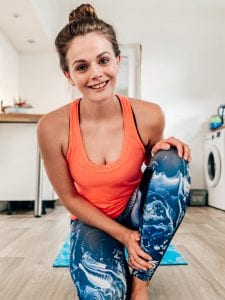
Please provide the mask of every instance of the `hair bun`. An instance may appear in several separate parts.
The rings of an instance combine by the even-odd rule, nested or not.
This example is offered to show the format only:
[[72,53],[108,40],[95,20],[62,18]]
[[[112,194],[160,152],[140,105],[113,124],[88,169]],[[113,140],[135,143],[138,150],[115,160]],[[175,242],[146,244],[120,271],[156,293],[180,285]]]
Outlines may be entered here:
[[74,21],[78,22],[79,20],[89,18],[97,18],[97,15],[95,10],[94,7],[89,4],[83,4],[81,5],[72,11],[71,12],[69,15],[69,23],[73,22]]

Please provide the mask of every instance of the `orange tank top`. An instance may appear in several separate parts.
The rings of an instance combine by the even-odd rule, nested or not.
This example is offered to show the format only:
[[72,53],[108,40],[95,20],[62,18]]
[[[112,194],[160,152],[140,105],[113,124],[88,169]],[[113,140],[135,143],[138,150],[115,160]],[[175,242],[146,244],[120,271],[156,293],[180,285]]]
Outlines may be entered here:
[[[123,144],[119,158],[115,162],[104,165],[99,165],[92,162],[88,159],[83,142],[79,122],[79,103],[80,99],[77,99],[71,103],[70,110],[70,122],[69,145],[66,159],[67,159],[71,175],[74,181],[74,186],[79,194],[111,218],[117,218],[124,210],[132,194],[139,184],[142,176],[142,172],[141,168],[146,156],[144,146],[138,134],[135,124],[131,105],[127,98],[118,95],[122,109],[124,125],[124,137]],[[71,216],[71,219],[76,219],[76,216]]]

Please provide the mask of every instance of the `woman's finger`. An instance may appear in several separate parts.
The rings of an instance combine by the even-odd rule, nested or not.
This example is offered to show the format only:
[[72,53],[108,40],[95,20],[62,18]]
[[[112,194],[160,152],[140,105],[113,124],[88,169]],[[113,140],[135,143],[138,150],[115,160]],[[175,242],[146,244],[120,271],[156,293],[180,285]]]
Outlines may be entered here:
[[137,264],[142,266],[143,267],[148,269],[148,268],[152,267],[151,263],[149,261],[145,261],[147,260],[140,258],[142,257],[137,256],[136,258],[135,256],[134,262],[137,263]]
[[188,145],[186,144],[183,145],[184,151],[184,159],[190,162],[191,160],[191,151]]
[[190,162],[191,160],[191,153],[190,149],[188,145],[173,137],[170,137],[170,138],[160,141],[154,145],[151,152],[152,156],[152,157],[160,150],[168,150],[171,146],[176,147],[177,151],[179,156]]
[[163,142],[159,142],[161,143],[157,143],[152,149],[151,154],[153,156],[160,150],[169,150],[171,146],[169,143]]
[[136,250],[137,255],[142,258],[146,260],[147,261],[153,260],[152,259],[152,257],[141,249],[140,245],[138,248],[140,248]]
[[148,271],[146,270],[150,268],[153,266],[149,263],[145,262],[145,261],[138,258],[130,257],[128,262],[129,266],[133,268],[134,269]]
[[182,158],[183,156],[183,152],[184,148],[183,150],[183,144],[179,141],[175,142],[175,145],[173,145],[177,148],[178,156]]
[[189,146],[187,144],[183,143],[178,140],[179,141],[175,142],[175,147],[177,148],[178,154],[179,156],[188,161],[192,160],[191,159],[191,156],[190,151],[191,153]]

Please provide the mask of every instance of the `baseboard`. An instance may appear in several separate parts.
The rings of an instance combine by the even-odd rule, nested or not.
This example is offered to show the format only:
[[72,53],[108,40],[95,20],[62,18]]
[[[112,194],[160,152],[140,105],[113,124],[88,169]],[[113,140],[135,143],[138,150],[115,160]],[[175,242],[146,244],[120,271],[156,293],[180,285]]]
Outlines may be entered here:
[[56,199],[55,205],[58,206],[63,206],[63,204],[60,199]]
[[5,202],[0,202],[0,211],[4,211],[6,208],[7,207],[7,203]]

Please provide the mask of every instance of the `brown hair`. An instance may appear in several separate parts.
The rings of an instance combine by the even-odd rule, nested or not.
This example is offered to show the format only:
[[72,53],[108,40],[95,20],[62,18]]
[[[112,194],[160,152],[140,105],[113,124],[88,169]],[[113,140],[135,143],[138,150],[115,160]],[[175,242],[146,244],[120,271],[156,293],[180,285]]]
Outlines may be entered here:
[[104,35],[107,40],[111,42],[114,53],[116,57],[121,54],[120,53],[115,31],[111,25],[98,18],[94,8],[89,4],[82,4],[71,12],[69,15],[69,22],[58,34],[55,41],[55,45],[60,59],[60,66],[63,71],[68,71],[68,65],[66,59],[66,55],[69,48],[71,42],[75,37],[86,34],[92,32],[96,32]]

